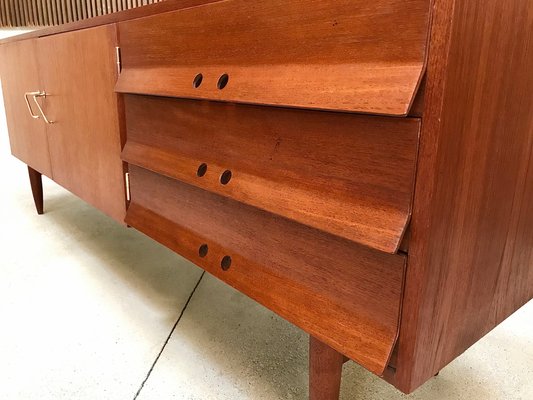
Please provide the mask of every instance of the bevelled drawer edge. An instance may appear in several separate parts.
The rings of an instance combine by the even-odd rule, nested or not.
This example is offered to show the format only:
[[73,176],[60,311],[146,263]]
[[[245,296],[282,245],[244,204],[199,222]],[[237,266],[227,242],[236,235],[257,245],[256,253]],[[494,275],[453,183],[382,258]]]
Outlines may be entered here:
[[[405,257],[401,255],[388,255],[267,213],[135,166],[130,166],[131,201],[126,218],[127,223],[175,251],[219,278],[378,375],[382,375],[387,365],[397,337],[405,268]],[[229,265],[224,264],[226,255],[231,257]]]
[[323,1],[299,0],[288,3],[281,0],[257,3],[241,0],[221,2],[119,23],[122,70],[116,88],[117,92],[246,103],[401,116],[407,115],[412,104],[425,69],[427,40],[429,27],[429,0],[377,0],[371,3],[361,0],[327,0]]
[[[127,130],[127,140],[121,156],[124,161],[218,194],[387,253],[396,254],[410,216],[420,127],[420,119],[396,118],[245,105],[132,95],[126,95],[124,99]],[[224,174],[228,174],[227,181],[223,181]]]
[[[213,68],[200,65],[189,68],[132,68],[124,67],[118,79],[115,89],[117,93],[139,94],[190,99],[222,101],[226,102],[310,109],[328,111],[338,111],[401,117],[407,116],[417,94],[418,83],[424,72],[424,65],[421,63],[409,65],[396,65],[385,68],[380,65],[371,65],[357,68],[357,72],[334,65],[305,66],[259,67],[222,66]],[[224,73],[230,77],[231,83],[223,90],[216,89],[218,80]],[[205,87],[194,91],[192,83],[201,70]],[[288,75],[303,78],[286,81],[283,77]],[[321,92],[316,91],[317,86],[328,89]],[[395,80],[385,84],[385,78]],[[341,92],[346,94],[343,99]]]

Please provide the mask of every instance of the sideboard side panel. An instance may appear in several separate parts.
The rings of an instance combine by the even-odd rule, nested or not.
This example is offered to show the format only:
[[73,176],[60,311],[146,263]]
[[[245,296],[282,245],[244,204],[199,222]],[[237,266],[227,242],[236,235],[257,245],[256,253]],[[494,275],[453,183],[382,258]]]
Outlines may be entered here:
[[399,341],[398,365],[392,382],[406,393],[414,390],[530,299],[533,294],[533,95],[533,3],[519,0],[503,2],[496,0],[457,2],[453,0],[436,0],[430,46],[426,100],[423,118],[419,164],[416,186],[403,313]]

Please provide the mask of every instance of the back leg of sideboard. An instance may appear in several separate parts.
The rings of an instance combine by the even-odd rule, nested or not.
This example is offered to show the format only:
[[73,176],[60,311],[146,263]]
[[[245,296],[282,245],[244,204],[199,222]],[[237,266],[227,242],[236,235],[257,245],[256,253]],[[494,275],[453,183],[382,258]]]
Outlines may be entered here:
[[339,400],[342,371],[342,367],[346,359],[343,355],[310,335],[309,354],[309,400]]
[[32,192],[36,209],[39,215],[43,214],[43,209],[44,201],[43,197],[42,174],[29,166],[28,165],[28,170],[31,187]]

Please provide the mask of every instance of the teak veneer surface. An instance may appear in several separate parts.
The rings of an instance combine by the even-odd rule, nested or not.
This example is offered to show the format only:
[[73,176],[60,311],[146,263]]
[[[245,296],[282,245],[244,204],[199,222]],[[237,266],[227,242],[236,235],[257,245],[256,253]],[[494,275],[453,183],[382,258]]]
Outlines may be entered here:
[[[128,137],[122,156],[126,161],[191,184],[374,248],[391,253],[397,251],[410,215],[420,121],[415,119],[395,119],[347,114],[228,104],[224,103],[127,95],[125,99],[126,120]],[[224,170],[231,170],[231,179],[225,186],[219,182]],[[205,163],[207,168],[204,176],[197,176],[198,167]]]
[[[4,44],[0,48],[0,71],[9,137],[12,154],[37,171],[52,178],[52,170],[50,161],[46,131],[46,127],[41,118],[37,119],[31,117],[24,98],[25,93],[38,91],[42,89],[36,52],[37,50],[36,39]],[[29,101],[33,109],[34,114],[38,116],[38,109],[31,96],[28,97]],[[38,99],[43,104],[43,99]]]
[[[130,165],[131,202],[126,217],[127,223],[182,255],[237,289],[377,374],[383,374],[397,337],[405,261],[405,256],[385,254],[308,227],[164,176]],[[232,258],[231,267],[225,271],[221,268],[221,260],[226,254]],[[208,253],[204,258],[198,254],[201,244],[208,244]]]
[[[205,5],[119,23],[123,69],[115,89],[120,92],[286,106],[406,116],[413,101],[424,70],[429,19],[429,0],[304,0],[255,2],[246,0],[231,0]],[[226,87],[221,90],[216,85],[223,73],[230,76]],[[195,89],[192,82],[198,73],[204,75],[201,85]]]
[[116,78],[116,64],[114,50],[116,43],[116,30],[114,24],[100,27],[50,36],[38,39],[37,49],[40,73],[44,88],[49,95],[46,99],[45,113],[53,123],[47,126],[48,140],[54,180],[81,198],[120,222],[124,219],[126,206],[125,195],[124,172],[120,157],[121,149],[121,141],[117,95],[112,91]]
[[474,1],[436,1],[427,76],[427,89],[423,117],[420,154],[410,238],[405,298],[399,342],[397,370],[393,383],[406,393],[414,390],[533,297],[533,2],[492,0]]

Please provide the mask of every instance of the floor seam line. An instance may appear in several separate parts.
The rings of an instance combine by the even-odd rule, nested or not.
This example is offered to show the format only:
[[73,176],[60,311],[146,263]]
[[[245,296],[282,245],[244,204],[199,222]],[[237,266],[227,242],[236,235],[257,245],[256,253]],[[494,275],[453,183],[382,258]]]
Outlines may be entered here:
[[153,362],[142,383],[141,384],[134,397],[133,400],[136,400],[140,394],[151,374],[154,368],[162,354],[171,337],[182,317],[199,285],[200,284],[205,273],[205,271],[203,271],[198,281],[191,292],[187,300],[178,317],[160,350]]

